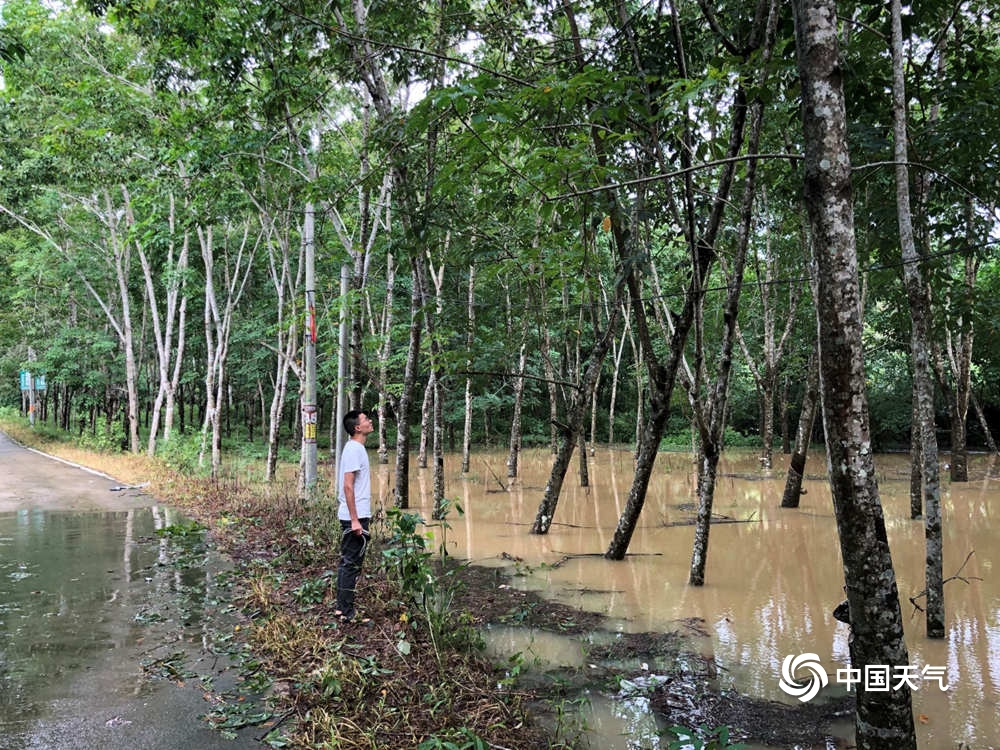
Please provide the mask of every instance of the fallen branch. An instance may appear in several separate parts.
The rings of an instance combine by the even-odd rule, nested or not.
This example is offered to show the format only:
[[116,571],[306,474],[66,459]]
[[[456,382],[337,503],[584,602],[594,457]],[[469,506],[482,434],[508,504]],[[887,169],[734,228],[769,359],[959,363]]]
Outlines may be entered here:
[[[965,576],[961,575],[962,571],[966,566],[974,553],[974,549],[968,553],[963,563],[955,574],[945,579],[942,583],[942,586],[953,580],[959,580],[969,585],[973,581],[982,581],[983,579],[977,576]],[[908,598],[910,602],[914,607],[914,611],[911,615],[911,619],[919,612],[926,611],[917,602],[918,599],[926,597],[928,593],[927,589],[926,589]]]
[[500,487],[502,491],[507,492],[508,488],[503,482],[499,476],[492,468],[489,463],[484,460],[484,464],[485,463],[488,469],[495,479]]
[[[601,558],[605,557],[605,553],[563,553],[556,550],[552,550],[557,554],[562,554],[571,559],[580,558]],[[662,556],[664,553],[656,552],[650,552],[648,553],[628,553],[627,557],[639,557]]]
[[[278,728],[290,717],[296,713],[295,709],[292,709],[285,712],[272,724],[268,726],[268,731],[255,739],[262,742],[267,735],[273,732]],[[270,714],[268,717],[257,722],[248,722],[245,726],[253,726],[263,724],[274,717]]]
[[[710,524],[758,523],[761,520],[756,517],[756,510],[744,519],[739,519],[723,514],[711,513]],[[661,525],[666,528],[685,526],[692,526],[696,524],[696,519],[693,518],[684,520],[665,522]]]
[[109,491],[114,492],[144,488],[150,485],[149,481],[141,483],[132,485],[124,485],[116,486],[109,488]]

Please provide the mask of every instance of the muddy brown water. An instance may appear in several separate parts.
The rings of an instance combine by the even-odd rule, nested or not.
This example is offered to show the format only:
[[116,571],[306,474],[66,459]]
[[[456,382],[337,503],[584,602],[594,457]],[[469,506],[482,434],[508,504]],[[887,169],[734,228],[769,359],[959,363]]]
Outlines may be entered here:
[[248,730],[230,742],[196,717],[209,712],[206,684],[217,690],[233,683],[233,670],[213,639],[217,628],[232,627],[224,614],[218,578],[226,563],[210,550],[192,548],[193,559],[180,566],[170,563],[176,552],[169,539],[156,537],[155,530],[186,520],[136,490],[111,490],[120,486],[116,481],[23,449],[0,433],[0,749],[7,750],[159,749],[189,747],[202,749],[259,747]]
[[[721,666],[725,685],[756,697],[795,702],[779,688],[782,662],[787,655],[815,652],[830,679],[829,691],[845,691],[837,671],[848,668],[848,628],[832,617],[833,608],[844,599],[840,554],[823,458],[814,453],[807,466],[801,507],[793,511],[779,508],[788,457],[778,457],[771,475],[762,473],[753,451],[731,452],[722,459],[714,512],[741,522],[712,525],[705,587],[686,585],[694,528],[682,524],[692,518],[694,477],[688,454],[661,453],[628,558],[620,563],[602,559],[630,490],[632,452],[599,448],[589,462],[590,488],[580,488],[575,467],[567,479],[551,531],[546,537],[528,534],[552,463],[548,450],[530,450],[522,457],[520,478],[507,480],[503,452],[476,455],[468,476],[460,476],[459,456],[446,456],[447,493],[464,507],[464,516],[452,513],[445,541],[452,555],[488,565],[503,565],[516,569],[514,585],[539,591],[549,598],[608,615],[612,629],[628,632],[683,630],[682,620],[698,617],[708,636],[700,639],[701,649]],[[900,593],[911,666],[941,668],[944,682],[920,681],[912,695],[920,748],[1000,748],[1000,510],[1000,466],[987,456],[972,456],[968,484],[943,483],[945,576],[961,572],[969,583],[954,579],[946,585],[947,637],[941,641],[924,638],[924,621],[908,600],[923,590],[924,527],[909,518],[909,456],[880,454],[875,461]],[[636,702],[595,695],[588,722],[599,733],[592,743],[596,747],[641,747],[655,741],[655,729]],[[549,664],[581,662],[579,643],[555,634],[500,629],[493,638],[497,652],[521,653]],[[432,482],[430,469],[411,472],[413,508],[429,519]],[[392,472],[379,466],[379,494],[386,503]]]

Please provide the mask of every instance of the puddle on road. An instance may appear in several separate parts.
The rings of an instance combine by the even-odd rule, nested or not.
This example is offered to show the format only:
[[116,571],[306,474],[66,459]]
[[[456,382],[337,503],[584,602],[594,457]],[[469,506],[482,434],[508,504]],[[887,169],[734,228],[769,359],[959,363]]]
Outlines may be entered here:
[[[186,519],[171,509],[155,506],[115,512],[76,512],[29,509],[0,513],[0,733],[4,749],[78,747],[138,748],[191,745],[204,748],[245,746],[223,740],[205,725],[193,729],[194,717],[209,711],[194,675],[226,681],[227,657],[213,652],[213,633],[225,621],[224,562],[201,542],[193,543],[182,535],[157,536],[157,530],[173,525],[183,529]],[[188,685],[183,691],[165,683],[164,677]],[[152,733],[158,744],[148,745]]]

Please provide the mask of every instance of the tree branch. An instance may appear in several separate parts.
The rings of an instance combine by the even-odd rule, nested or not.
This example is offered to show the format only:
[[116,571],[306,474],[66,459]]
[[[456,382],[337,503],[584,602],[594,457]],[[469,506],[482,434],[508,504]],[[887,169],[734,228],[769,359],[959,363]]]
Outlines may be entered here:
[[[968,563],[971,558],[974,554],[974,549],[968,553],[965,560],[956,573],[942,581],[942,585],[954,580],[959,580],[969,585],[973,581],[983,581],[983,578],[976,576],[962,576],[961,573]],[[926,589],[908,598],[910,602],[914,607],[914,611],[911,615],[911,619],[919,612],[925,611],[917,602],[917,600],[926,596],[928,592]]]

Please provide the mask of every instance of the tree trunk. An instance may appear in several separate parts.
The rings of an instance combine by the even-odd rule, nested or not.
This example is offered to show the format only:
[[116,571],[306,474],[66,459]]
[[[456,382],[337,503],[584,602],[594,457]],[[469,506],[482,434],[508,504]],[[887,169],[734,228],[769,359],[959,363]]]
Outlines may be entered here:
[[989,451],[994,454],[1000,453],[993,437],[981,406],[978,399],[974,393],[970,393],[970,400],[977,417],[981,429],[984,435],[984,440]]
[[591,400],[591,419],[589,437],[589,445],[588,450],[591,457],[595,455],[596,434],[597,424],[598,398],[598,393],[600,389],[600,376]]
[[[802,87],[802,116],[805,147],[805,196],[812,232],[812,245],[816,267],[816,293],[822,408],[828,455],[828,465],[851,622],[850,652],[853,668],[862,670],[871,665],[885,666],[894,674],[897,667],[909,667],[897,587],[877,485],[871,447],[863,358],[861,300],[854,232],[850,163],[835,0],[794,0],[797,61]],[[861,690],[857,693],[856,743],[860,750],[916,750],[910,688],[905,684],[889,692]]]
[[636,404],[635,427],[633,438],[635,460],[638,460],[640,449],[642,432],[645,421],[644,408],[645,401],[644,388],[645,381],[642,364],[643,360],[641,344],[635,345],[634,336],[630,335],[630,342],[632,346],[635,370],[636,388]]
[[786,455],[791,454],[792,450],[789,429],[789,380],[787,374],[783,381],[781,399],[780,419],[781,423],[782,451]]
[[465,402],[463,429],[461,470],[461,474],[468,474],[470,470],[471,458],[472,404],[472,386],[471,377],[467,377],[465,384],[465,393],[464,404]]
[[918,393],[915,377],[911,385],[911,419],[910,442],[910,485],[909,490],[911,519],[915,520],[923,517],[923,483],[922,460],[922,432]]
[[206,354],[206,364],[204,380],[205,392],[205,418],[202,424],[202,433],[199,454],[199,467],[204,466],[208,438],[210,427],[212,436],[211,451],[213,459],[211,466],[211,474],[215,479],[218,468],[214,462],[215,452],[215,440],[218,406],[216,399],[216,359],[218,352],[214,336],[214,329],[210,299],[214,297],[212,266],[213,262],[211,246],[212,231],[210,227],[204,234],[199,232],[202,245],[202,253],[206,274],[203,318]]
[[578,436],[582,434],[586,410],[592,396],[603,362],[611,343],[621,307],[621,287],[616,288],[614,311],[607,328],[591,352],[578,389],[573,395],[567,415],[567,423],[562,430],[562,436],[549,478],[531,530],[532,534],[547,534],[552,523],[563,484]]
[[910,210],[906,112],[907,104],[904,81],[904,64],[902,35],[901,0],[891,0],[892,28],[894,142],[897,211],[903,266],[903,275],[910,309],[911,325],[911,354],[921,430],[922,478],[925,516],[927,605],[926,610],[927,637],[943,638],[945,633],[942,564],[942,540],[938,450],[934,425],[934,392],[932,372],[930,337],[931,322],[929,304],[914,237]]
[[614,444],[617,392],[621,369],[621,363],[625,346],[625,340],[628,334],[629,319],[626,313],[621,341],[617,345],[617,350],[613,352],[613,368],[611,392],[609,400],[608,415],[608,444],[611,448]]
[[697,487],[698,505],[688,583],[693,586],[704,586],[708,550],[712,511],[717,472],[717,467],[720,455],[716,445],[704,446],[699,449],[700,456]]
[[818,357],[815,350],[809,359],[806,390],[803,399],[796,435],[795,444],[791,459],[781,504],[782,508],[798,508],[800,500],[802,481],[819,398],[818,367]]
[[185,398],[186,394],[183,384],[179,384],[177,393],[179,408],[177,412],[178,422],[178,429],[182,435],[186,434],[186,402]]
[[128,450],[133,453],[139,453],[139,414],[138,369],[136,360],[132,314],[131,294],[129,288],[129,270],[130,260],[129,241],[118,233],[119,227],[118,211],[112,204],[109,191],[104,190],[106,221],[109,227],[109,237],[114,263],[115,276],[118,288],[121,313],[119,323],[115,323],[108,307],[98,298],[116,329],[124,351],[126,371]]
[[[177,396],[182,370],[186,340],[186,317],[187,297],[185,293],[181,298],[178,316],[176,355],[174,363],[174,369],[167,388],[163,435],[165,441],[169,441],[172,435],[176,408]],[[188,238],[185,234],[184,245],[188,244]]]
[[[430,344],[433,386],[432,397],[432,447],[434,459],[433,472],[433,505],[432,518],[440,520],[445,517],[444,445],[443,405],[445,372],[442,360],[441,344],[436,332],[443,313],[443,298],[442,293],[445,265],[443,261],[435,272],[433,261],[421,276],[422,299],[426,317],[425,324]],[[429,272],[434,285],[434,298],[435,304],[433,314],[430,308],[426,276]],[[447,257],[450,243],[450,233],[445,233],[443,257]]]
[[[613,366],[608,411],[608,446],[612,446],[614,442],[617,393],[626,338],[630,335],[630,316],[627,310],[623,314],[624,322],[623,329],[620,340],[612,342],[612,362]],[[604,304],[606,318],[610,320],[611,312],[605,285],[602,280],[601,285],[602,297]]]
[[552,345],[549,327],[545,324],[543,333],[544,349],[542,356],[543,369],[546,380],[549,399],[550,435],[550,446],[553,454],[558,453],[558,437],[556,425],[558,416],[557,401],[557,390],[555,380],[555,373],[551,359]]
[[435,378],[433,414],[433,456],[434,460],[433,473],[433,498],[434,508],[432,517],[437,520],[445,519],[444,447],[444,434],[443,411],[444,389],[441,381],[444,379],[439,376]]
[[[757,159],[749,159],[740,213],[739,234],[732,271],[729,277],[723,311],[724,325],[715,381],[707,387],[704,402],[699,394],[699,375],[695,372],[689,383],[689,400],[697,427],[699,463],[698,480],[698,508],[689,574],[689,586],[704,586],[718,462],[723,448],[729,387],[744,272],[754,217],[754,203],[756,191]],[[760,51],[763,70],[758,75],[756,82],[758,90],[764,90],[767,63],[771,60],[778,19],[777,0],[770,0],[766,24],[755,27],[752,37],[755,47],[763,32],[763,44]],[[755,98],[750,108],[749,131],[746,150],[750,154],[758,153],[764,108],[760,98]],[[704,360],[703,342],[698,338],[695,355],[701,371]],[[745,97],[741,86],[735,100],[742,101]],[[703,307],[699,305],[696,314],[703,315]]]
[[[968,458],[966,424],[966,420],[962,413],[963,409],[957,387],[956,387],[950,409],[951,437],[950,472],[950,478],[952,482],[968,482]],[[967,415],[967,403],[965,409]]]
[[62,388],[63,392],[63,397],[61,403],[61,410],[59,416],[59,425],[62,430],[69,431],[70,427],[71,408],[72,400],[73,390],[63,384]]
[[388,464],[388,364],[392,349],[391,330],[392,326],[395,271],[392,253],[387,253],[387,259],[386,296],[383,308],[381,328],[382,342],[378,356],[379,374],[379,381],[378,385],[379,397],[377,410],[378,414],[378,438],[379,442],[377,454],[379,464]]
[[139,453],[139,415],[138,374],[134,348],[130,306],[126,284],[122,275],[120,277],[122,287],[121,291],[123,304],[122,316],[124,336],[123,345],[125,350],[126,370],[128,445],[131,453]]
[[280,433],[284,412],[285,400],[287,396],[289,378],[298,350],[297,328],[294,318],[288,325],[288,330],[283,332],[279,321],[278,343],[284,347],[278,349],[274,385],[267,423],[268,427],[267,438],[267,452],[265,462],[265,482],[273,481],[276,473]]
[[774,421],[774,377],[768,377],[769,383],[761,390],[761,407],[762,411],[761,418],[762,451],[760,459],[761,468],[769,472],[773,467]]
[[427,450],[429,439],[429,433],[432,428],[431,424],[433,405],[433,401],[435,386],[435,377],[432,371],[425,386],[421,412],[420,434],[418,444],[418,468],[425,469],[427,466]]
[[408,351],[404,373],[403,389],[399,401],[399,407],[397,415],[397,433],[394,502],[397,508],[407,509],[409,505],[409,429],[410,419],[409,412],[413,398],[422,332],[420,307],[421,303],[419,286],[416,269],[417,260],[411,258],[414,271],[413,287],[411,293],[411,301]]
[[526,369],[527,355],[526,341],[521,343],[518,368],[514,386],[514,403],[510,429],[509,452],[506,464],[508,478],[518,477],[519,465],[519,458],[522,442],[522,425],[521,421],[524,389],[524,377]]
[[604,555],[609,559],[620,560],[624,558],[644,503],[653,466],[669,415],[669,397],[674,382],[665,383],[659,380],[650,383],[650,393],[649,416],[642,429],[641,438],[638,444],[633,482],[624,508],[608,549]]
[[[952,402],[951,482],[968,482],[967,425],[968,410],[971,396],[971,377],[974,331],[974,325],[970,315],[964,310],[957,320],[958,331],[954,334],[947,332],[949,360],[954,381],[954,396]],[[963,290],[964,308],[969,309],[974,302],[975,285],[980,260],[970,251],[965,258],[965,269]],[[975,241],[975,218],[971,198],[966,199],[966,235],[970,244]]]

